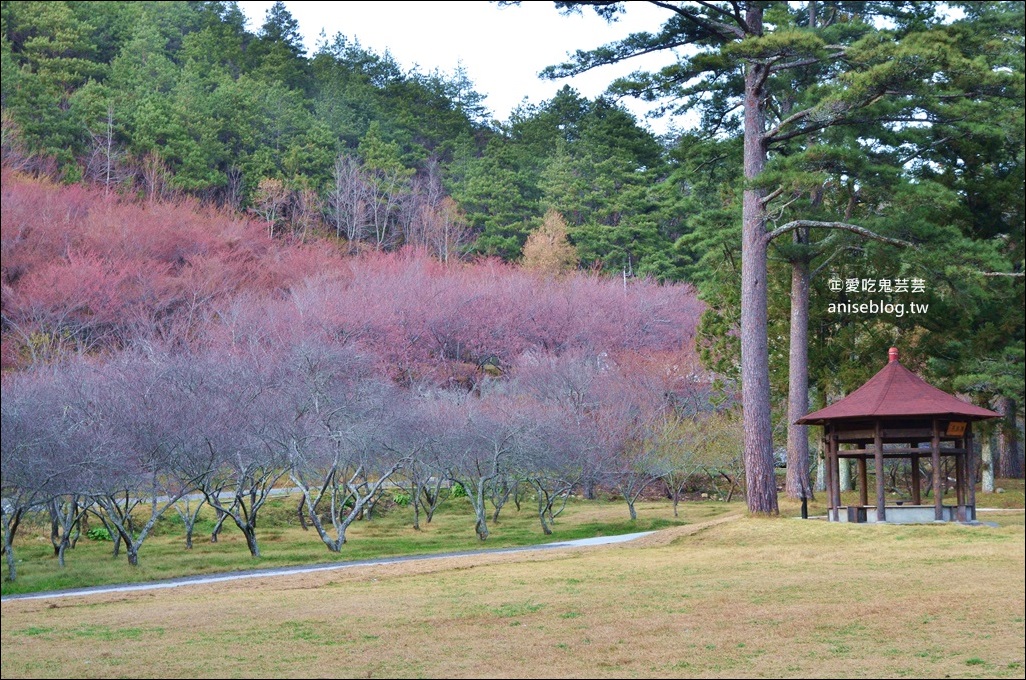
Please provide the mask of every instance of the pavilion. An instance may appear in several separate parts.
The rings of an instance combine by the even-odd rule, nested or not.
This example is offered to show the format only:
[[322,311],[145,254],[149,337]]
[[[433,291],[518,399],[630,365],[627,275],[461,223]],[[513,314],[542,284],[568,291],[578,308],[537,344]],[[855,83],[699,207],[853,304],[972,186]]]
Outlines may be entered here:
[[[887,365],[862,386],[840,401],[802,417],[797,424],[824,426],[823,444],[826,455],[828,515],[829,521],[911,523],[937,521],[975,521],[974,467],[972,463],[972,422],[1000,416],[996,412],[967,403],[927,383],[898,361],[898,349],[891,347]],[[884,462],[888,459],[909,459],[911,463],[911,500],[886,504]],[[840,459],[856,459],[858,474],[859,505],[841,508]],[[942,461],[945,457],[954,460],[956,506],[943,506]],[[932,506],[922,504],[922,485],[920,461],[924,456],[931,459],[933,500]],[[874,462],[876,485],[875,507],[869,504],[867,467],[870,458]],[[855,448],[840,449],[843,443]]]

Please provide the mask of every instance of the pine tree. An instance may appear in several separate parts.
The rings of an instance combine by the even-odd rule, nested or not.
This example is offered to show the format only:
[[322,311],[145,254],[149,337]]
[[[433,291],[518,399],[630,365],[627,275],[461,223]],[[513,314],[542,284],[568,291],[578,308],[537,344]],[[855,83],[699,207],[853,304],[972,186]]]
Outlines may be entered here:
[[[936,3],[879,2],[849,3],[676,2],[658,4],[671,14],[659,31],[633,34],[622,40],[590,51],[578,51],[569,62],[546,70],[550,77],[566,77],[641,54],[673,50],[674,60],[657,73],[637,73],[611,85],[614,93],[667,99],[676,113],[699,110],[707,134],[732,133],[744,140],[742,190],[740,325],[742,398],[745,427],[744,453],[749,511],[760,513],[777,513],[772,447],[768,314],[769,247],[773,239],[806,227],[849,228],[857,225],[794,220],[771,230],[770,216],[802,186],[805,173],[788,171],[788,157],[802,152],[806,141],[837,126],[913,121],[926,102],[966,95],[968,80],[945,77],[948,73],[972,74],[973,88],[984,88],[1002,75],[961,54],[952,40],[951,28],[941,22]],[[625,9],[623,3],[594,2],[559,2],[568,13],[589,5],[610,21]],[[810,21],[810,13],[822,12],[843,17],[844,21]],[[797,73],[807,74],[814,68],[815,80],[795,91]],[[893,143],[894,134],[878,137],[880,144]],[[896,128],[881,124],[881,133]]]

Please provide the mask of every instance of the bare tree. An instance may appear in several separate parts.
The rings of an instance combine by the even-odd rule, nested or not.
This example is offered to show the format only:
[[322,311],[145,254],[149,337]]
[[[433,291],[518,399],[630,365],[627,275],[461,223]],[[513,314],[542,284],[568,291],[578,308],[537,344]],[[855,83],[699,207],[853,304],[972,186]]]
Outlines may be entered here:
[[369,187],[362,167],[358,158],[350,154],[342,153],[336,158],[332,173],[332,180],[325,202],[326,214],[338,238],[344,237],[350,245],[351,252],[363,237],[366,226],[370,220],[371,203]]
[[393,228],[398,219],[398,214],[404,198],[409,192],[405,174],[398,169],[370,170],[366,180],[368,212],[375,250],[383,250],[389,247],[394,239]]
[[242,203],[244,191],[244,177],[241,169],[233,165],[227,170],[226,175],[227,181],[223,193],[223,200],[225,205],[231,209],[238,210]]
[[700,451],[708,445],[710,435],[707,430],[705,418],[700,416],[685,419],[673,414],[664,418],[655,432],[655,445],[665,473],[662,480],[672,500],[674,518],[679,516],[678,507],[688,484],[693,482],[695,476],[701,468],[701,458]]
[[399,402],[401,408],[392,410],[388,440],[383,446],[395,456],[406,461],[400,474],[392,478],[409,493],[409,503],[413,512],[413,529],[420,530],[420,514],[424,512],[427,524],[431,522],[438,507],[448,496],[442,491],[445,480],[440,469],[433,462],[437,459],[432,453],[437,437],[433,423],[417,398],[409,394]]
[[174,175],[164,161],[157,150],[150,150],[139,163],[139,172],[140,180],[148,201],[152,202],[169,198],[174,194],[170,183]]
[[475,530],[480,541],[487,540],[489,533],[486,515],[486,506],[489,484],[512,467],[518,436],[526,424],[520,421],[510,403],[500,397],[492,396],[486,402],[462,393],[439,393],[434,396],[435,415],[444,426],[444,433],[436,444],[442,456],[440,464],[449,480],[465,490],[475,514]]
[[93,181],[103,185],[105,194],[109,194],[110,190],[131,179],[133,173],[126,162],[128,152],[116,141],[113,104],[109,104],[99,133],[90,129],[91,142],[89,155],[86,162],[86,173]]
[[573,491],[580,483],[584,476],[591,448],[589,442],[592,438],[575,425],[574,414],[550,406],[543,413],[532,409],[530,418],[536,423],[529,436],[524,437],[522,461],[522,476],[535,491],[537,503],[537,515],[544,534],[551,535],[554,522],[564,509]]
[[54,553],[60,567],[65,567],[65,555],[68,548],[73,546],[73,538],[78,533],[79,523],[89,510],[90,504],[87,497],[83,494],[75,492],[67,492],[51,496],[46,506],[50,522],[50,538]]
[[471,230],[465,215],[453,199],[445,194],[437,161],[432,159],[427,165],[427,173],[413,180],[409,192],[404,195],[398,215],[398,220],[404,244],[426,249],[445,264],[457,259],[470,237]]
[[4,549],[8,560],[9,578],[14,579],[13,537],[26,512],[45,508],[49,516],[54,554],[62,568],[65,563],[65,553],[78,537],[80,522],[89,508],[89,500],[83,492],[86,471],[96,465],[108,442],[89,404],[98,396],[90,392],[87,382],[90,370],[83,360],[69,359],[62,364],[38,365],[19,375],[6,377],[3,383],[3,480]]
[[290,192],[280,180],[272,178],[262,178],[259,183],[253,199],[253,206],[249,209],[267,223],[268,235],[273,237],[275,226],[282,215],[290,197]]
[[291,203],[290,218],[294,230],[298,232],[301,238],[305,240],[310,232],[318,227],[323,206],[317,193],[310,189],[305,188],[296,190],[293,194],[293,199]]
[[624,497],[632,520],[637,519],[636,504],[647,488],[667,473],[667,463],[660,455],[656,443],[655,431],[662,419],[666,404],[661,403],[662,394],[643,381],[632,380],[641,376],[628,375],[628,371],[610,370],[604,374],[598,390],[599,406],[593,411],[593,421],[602,441],[603,478]]
[[[288,387],[280,392],[278,425],[271,436],[274,444],[289,454],[289,477],[302,490],[309,519],[329,551],[339,552],[346,541],[346,533],[352,522],[362,518],[380,495],[389,479],[404,466],[405,459],[386,456],[389,425],[392,421],[386,411],[396,397],[386,385],[372,377],[369,365],[351,352],[320,347],[304,347],[292,355],[288,369]],[[327,516],[335,535],[327,531],[322,513]]]
[[47,376],[40,375],[50,371],[37,370],[17,375],[6,376],[3,383],[3,397],[0,403],[3,436],[0,440],[0,494],[2,498],[3,550],[8,568],[8,580],[16,581],[17,563],[14,550],[14,538],[26,513],[48,505],[53,496],[62,471],[50,465],[52,461],[46,453],[51,447],[55,433],[50,427],[59,410]]
[[145,357],[124,356],[106,365],[104,376],[97,376],[104,399],[103,419],[113,430],[104,464],[93,468],[90,482],[91,496],[97,505],[103,509],[106,520],[124,542],[128,563],[137,567],[140,549],[162,516],[187,494],[196,490],[201,474],[179,474],[187,468],[175,460],[185,452],[186,442],[182,437],[182,422],[195,415],[185,395],[176,392],[168,375],[169,368],[157,353]]
[[184,395],[196,405],[197,416],[183,425],[185,441],[182,454],[175,459],[185,478],[195,479],[208,504],[225,519],[231,519],[243,534],[252,557],[260,557],[256,531],[259,511],[269,498],[277,482],[288,473],[288,462],[283,452],[268,443],[267,434],[272,407],[268,403],[273,385],[270,367],[273,357],[255,350],[235,348],[231,353],[208,352],[181,357],[174,369],[174,379]]
[[197,499],[193,498],[192,494],[185,494],[174,503],[173,506],[183,523],[185,531],[185,548],[190,551],[193,547],[193,537],[196,523],[199,517],[200,512],[206,503],[205,497]]
[[5,108],[0,111],[0,160],[5,168],[9,168],[16,171],[26,171],[32,166],[33,156],[28,150],[24,142],[22,133],[18,125],[12,118],[8,110]]

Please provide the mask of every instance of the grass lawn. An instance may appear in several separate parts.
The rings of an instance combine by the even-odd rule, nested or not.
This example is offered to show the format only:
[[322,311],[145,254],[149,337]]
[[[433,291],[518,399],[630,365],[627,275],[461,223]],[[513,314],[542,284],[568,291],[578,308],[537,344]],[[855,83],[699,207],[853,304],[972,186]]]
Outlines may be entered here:
[[[798,507],[782,503],[782,518],[748,518],[723,502],[682,505],[682,524],[628,544],[580,549],[457,558],[124,594],[2,603],[2,677],[11,677],[799,677],[1024,677],[1026,530],[1021,509],[988,514],[998,526],[927,525],[923,526],[853,525],[791,519]],[[556,532],[627,515],[623,505],[579,503]],[[669,504],[653,502],[639,507],[641,517],[670,518]],[[453,527],[452,539],[472,532],[464,516]],[[160,561],[146,546],[142,564]],[[275,542],[262,537],[269,556]],[[85,558],[72,554],[68,566]],[[444,549],[463,549],[447,540]]]
[[[572,500],[563,514],[558,517],[551,536],[544,536],[532,501],[524,502],[519,513],[512,502],[503,507],[498,524],[490,524],[491,537],[483,543],[477,539],[468,499],[451,499],[442,505],[429,525],[421,516],[421,531],[412,529],[412,510],[393,506],[372,521],[355,522],[347,533],[348,541],[340,553],[330,553],[312,527],[305,531],[299,526],[295,510],[299,498],[272,498],[260,513],[257,534],[262,558],[251,558],[242,534],[230,521],[226,522],[217,543],[209,542],[213,514],[205,515],[196,530],[193,550],[184,549],[184,530],[176,513],[166,515],[157,532],[142,545],[139,567],[129,566],[123,552],[119,559],[111,558],[112,543],[81,538],[75,548],[66,551],[66,565],[62,570],[53,556],[48,524],[25,525],[16,536],[17,579],[13,583],[4,578],[1,594],[6,595],[121,583],[142,582],[181,576],[386,557],[517,546],[660,529],[712,518],[728,512],[742,512],[743,505],[713,502],[681,505],[681,518],[674,519],[669,502],[639,503],[639,520],[631,522],[625,502]],[[90,526],[101,526],[94,517]]]

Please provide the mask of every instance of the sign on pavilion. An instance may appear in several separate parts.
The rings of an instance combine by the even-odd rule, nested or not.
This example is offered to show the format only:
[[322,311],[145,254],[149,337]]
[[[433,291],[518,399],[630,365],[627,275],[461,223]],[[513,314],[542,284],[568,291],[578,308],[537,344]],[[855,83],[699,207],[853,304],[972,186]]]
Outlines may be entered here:
[[[972,451],[972,422],[1000,416],[996,412],[967,403],[927,383],[898,361],[898,349],[891,347],[887,365],[862,386],[840,401],[798,419],[797,424],[823,425],[827,476],[828,518],[832,521],[868,522],[888,522],[975,521],[975,493]],[[884,462],[892,459],[909,459],[911,466],[911,500],[887,504]],[[840,462],[843,458],[857,462],[859,504],[841,507]],[[941,468],[945,459],[953,463],[955,479],[955,506],[944,505],[942,492],[948,481]],[[933,505],[922,505],[922,458],[930,459]],[[870,505],[868,495],[868,464],[873,460],[876,488],[875,505]]]

